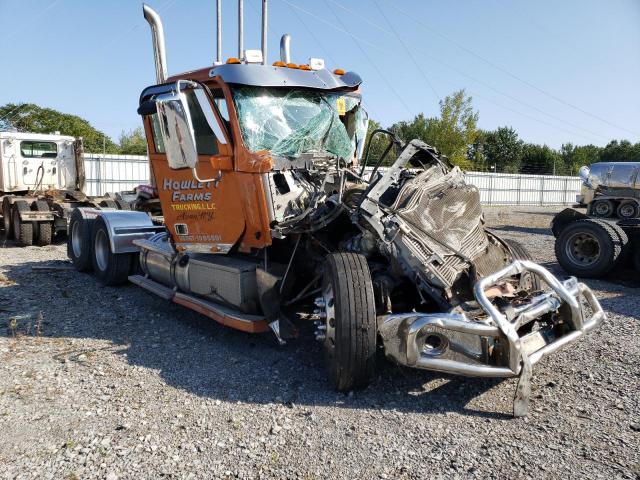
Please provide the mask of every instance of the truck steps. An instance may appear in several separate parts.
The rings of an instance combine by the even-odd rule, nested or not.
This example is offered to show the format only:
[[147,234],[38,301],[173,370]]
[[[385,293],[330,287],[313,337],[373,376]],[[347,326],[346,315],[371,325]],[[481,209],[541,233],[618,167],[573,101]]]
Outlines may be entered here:
[[195,296],[175,291],[149,278],[139,275],[133,275],[128,277],[129,281],[166,300],[170,300],[177,304],[181,305],[210,318],[223,325],[231,327],[249,333],[258,333],[265,332],[269,330],[268,322],[264,316],[248,314]]
[[174,290],[151,279],[141,275],[133,275],[128,277],[128,280],[133,283],[162,298],[166,300],[172,300],[175,293]]

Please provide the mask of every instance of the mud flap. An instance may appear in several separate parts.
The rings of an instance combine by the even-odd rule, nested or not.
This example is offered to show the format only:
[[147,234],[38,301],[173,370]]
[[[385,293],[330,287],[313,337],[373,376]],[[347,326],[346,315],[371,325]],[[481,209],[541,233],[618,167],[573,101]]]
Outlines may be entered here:
[[295,338],[297,332],[295,326],[283,315],[280,309],[281,301],[281,296],[279,290],[281,280],[280,277],[273,275],[260,268],[256,268],[256,277],[259,301],[263,313],[269,323],[269,326],[275,335],[280,345],[284,345],[287,339]]
[[523,417],[527,415],[531,393],[531,386],[532,366],[527,354],[523,355],[522,367],[518,381],[513,405],[513,413],[514,417]]

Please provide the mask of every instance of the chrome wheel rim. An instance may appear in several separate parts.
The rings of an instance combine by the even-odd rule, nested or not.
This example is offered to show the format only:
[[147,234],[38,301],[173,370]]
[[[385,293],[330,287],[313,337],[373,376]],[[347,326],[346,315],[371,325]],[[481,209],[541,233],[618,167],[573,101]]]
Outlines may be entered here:
[[565,251],[570,261],[579,266],[589,266],[596,262],[600,257],[600,252],[601,250],[599,240],[594,236],[584,232],[580,232],[572,235],[567,243]]
[[328,282],[323,291],[322,299],[324,303],[324,307],[326,332],[325,345],[331,349],[335,349],[336,333],[335,326],[336,322],[335,307],[335,296],[331,282]]
[[108,238],[106,234],[103,230],[97,230],[94,245],[94,249],[96,261],[98,268],[102,271],[106,271],[107,269],[110,250],[109,242]]
[[82,252],[80,233],[80,222],[73,222],[71,230],[71,240],[72,250],[75,257],[78,258],[81,256]]

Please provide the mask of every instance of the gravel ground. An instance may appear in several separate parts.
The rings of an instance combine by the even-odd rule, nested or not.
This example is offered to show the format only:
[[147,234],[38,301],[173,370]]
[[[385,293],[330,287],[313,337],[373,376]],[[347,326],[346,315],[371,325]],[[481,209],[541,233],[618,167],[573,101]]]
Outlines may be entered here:
[[[0,478],[109,478],[427,478],[434,477],[523,478],[640,478],[638,393],[640,389],[639,291],[632,278],[587,282],[596,290],[609,316],[600,330],[535,367],[530,415],[520,420],[510,417],[516,380],[469,379],[385,366],[376,382],[364,391],[343,395],[331,391],[325,382],[321,348],[308,336],[285,347],[277,347],[271,335],[251,336],[224,328],[200,316],[133,287],[103,288],[90,276],[70,270],[42,271],[31,267],[50,265],[65,268],[65,246],[18,248],[6,241],[0,252]],[[538,261],[557,270],[548,224],[553,213],[549,210],[487,208],[487,221],[505,236],[523,241]]]

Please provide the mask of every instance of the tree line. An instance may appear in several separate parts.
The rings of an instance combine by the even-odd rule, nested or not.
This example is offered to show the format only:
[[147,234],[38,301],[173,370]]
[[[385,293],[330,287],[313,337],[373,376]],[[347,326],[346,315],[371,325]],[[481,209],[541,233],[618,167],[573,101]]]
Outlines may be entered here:
[[[512,127],[506,126],[499,127],[494,130],[482,130],[477,127],[479,113],[472,107],[472,98],[462,89],[440,101],[440,116],[427,118],[422,112],[409,121],[400,121],[387,128],[405,142],[415,138],[420,139],[433,146],[449,158],[452,163],[467,171],[492,171],[496,172],[561,175],[576,175],[580,167],[597,162],[628,161],[640,162],[640,142],[634,144],[627,140],[612,140],[606,146],[563,144],[558,150],[545,145],[524,142]],[[389,138],[378,134],[371,143],[368,164],[374,165],[388,146]],[[367,143],[374,129],[380,128],[380,124],[372,119],[369,125]],[[392,163],[398,152],[391,152],[382,162],[386,165]]]
[[75,115],[63,113],[53,109],[41,107],[35,104],[29,103],[15,104],[9,103],[0,107],[0,131],[16,130],[22,132],[40,133],[47,134],[58,131],[63,135],[78,137],[83,137],[85,152],[98,153],[102,152],[116,154],[147,155],[147,146],[142,126],[127,132],[123,131],[117,143],[103,132],[93,127],[87,120]]
[[[627,140],[613,140],[605,146],[564,144],[558,149],[523,141],[512,127],[504,126],[491,130],[478,129],[479,112],[473,109],[472,98],[463,90],[459,90],[440,101],[440,115],[435,117],[426,117],[422,112],[409,121],[400,121],[387,128],[405,142],[416,138],[436,147],[454,164],[465,170],[539,174],[576,175],[581,166],[601,161],[640,161],[640,142],[634,144]],[[139,127],[128,132],[122,132],[117,143],[80,116],[64,113],[29,103],[17,104],[9,103],[0,107],[0,131],[13,130],[37,133],[50,133],[57,131],[64,135],[83,137],[86,151],[94,153],[102,152],[120,154],[147,155],[147,147],[143,129]],[[388,146],[388,137],[378,135],[371,142],[369,164],[374,164]],[[370,120],[367,143],[372,132],[381,125],[374,120]],[[385,165],[391,164],[398,152],[392,150],[384,161]]]

